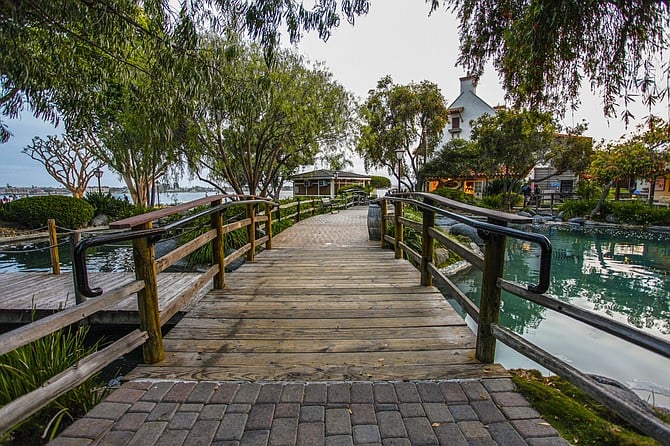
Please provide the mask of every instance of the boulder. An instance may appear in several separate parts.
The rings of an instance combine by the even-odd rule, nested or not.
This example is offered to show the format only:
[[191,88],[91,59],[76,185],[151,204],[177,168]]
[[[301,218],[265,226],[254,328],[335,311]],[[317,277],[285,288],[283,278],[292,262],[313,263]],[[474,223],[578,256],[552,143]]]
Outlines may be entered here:
[[539,215],[535,215],[533,218],[533,224],[541,224],[545,223],[545,219],[541,216]]
[[479,246],[483,246],[485,243],[483,239],[479,236],[477,230],[472,227],[462,223],[458,223],[450,227],[450,234],[463,235],[468,237]]
[[568,220],[568,222],[572,224],[584,225],[587,220],[583,217],[575,217]]
[[616,216],[612,214],[607,214],[605,217],[605,221],[608,223],[618,223],[618,220]]
[[100,214],[95,216],[94,216],[92,220],[91,221],[91,226],[97,227],[100,226],[105,226],[109,224],[109,218],[104,214]]

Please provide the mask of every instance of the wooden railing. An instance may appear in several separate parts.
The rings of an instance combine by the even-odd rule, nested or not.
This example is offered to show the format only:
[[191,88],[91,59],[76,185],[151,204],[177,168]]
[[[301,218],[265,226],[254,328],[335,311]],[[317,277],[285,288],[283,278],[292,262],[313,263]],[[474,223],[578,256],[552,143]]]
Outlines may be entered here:
[[[594,399],[616,412],[644,433],[667,445],[670,437],[670,427],[659,419],[650,416],[629,402],[624,400],[586,374],[554,356],[498,323],[502,290],[582,322],[667,358],[670,358],[670,343],[664,340],[612,319],[578,307],[545,294],[548,288],[550,276],[551,246],[546,237],[509,228],[507,224],[520,224],[531,223],[529,218],[472,206],[432,194],[418,192],[388,195],[378,200],[381,206],[381,247],[394,247],[396,259],[405,256],[421,270],[421,285],[430,285],[435,282],[462,306],[464,310],[477,324],[476,356],[481,362],[490,363],[494,361],[496,339],[574,384]],[[513,237],[539,244],[541,251],[540,277],[537,284],[526,287],[503,279],[506,237]],[[446,246],[483,272],[480,304],[479,308],[447,277],[434,265],[433,252],[435,243]],[[435,227],[435,215],[445,216],[474,227],[485,241],[484,256],[479,255],[460,243],[448,237]],[[413,228],[421,232],[422,253],[418,253],[404,242],[404,226]],[[411,221],[402,214],[405,205],[413,206],[422,212],[422,222]],[[394,207],[393,217],[394,236],[386,235],[390,217],[387,209],[390,202]],[[462,214],[487,218],[485,223]]]
[[[81,242],[75,246],[73,271],[81,300],[74,306],[4,334],[0,335],[0,356],[73,324],[79,323],[97,312],[109,308],[137,293],[140,327],[105,348],[86,357],[73,366],[49,380],[41,387],[0,408],[0,434],[5,432],[49,403],[85,381],[118,358],[143,345],[144,362],[154,363],[163,358],[161,327],[206,286],[211,283],[214,288],[222,288],[225,283],[225,267],[242,255],[252,262],[257,248],[264,244],[266,249],[272,249],[272,230],[273,212],[277,211],[277,205],[266,198],[216,195],[115,222],[110,226],[128,231],[92,237]],[[132,239],[136,280],[111,290],[89,287],[85,253],[90,247]],[[159,312],[157,280],[158,274],[181,259],[208,243],[213,246],[213,263],[195,282],[190,288],[172,300],[169,306]],[[210,217],[211,229],[193,240],[156,259],[153,245],[165,234],[206,216]],[[225,257],[224,234],[243,228],[248,230],[248,242]],[[155,221],[174,215],[178,215],[202,206],[210,206],[206,210],[161,227],[153,227]],[[242,207],[246,214],[243,219],[223,225],[222,212],[230,207]],[[257,224],[265,224],[265,235],[256,239]]]

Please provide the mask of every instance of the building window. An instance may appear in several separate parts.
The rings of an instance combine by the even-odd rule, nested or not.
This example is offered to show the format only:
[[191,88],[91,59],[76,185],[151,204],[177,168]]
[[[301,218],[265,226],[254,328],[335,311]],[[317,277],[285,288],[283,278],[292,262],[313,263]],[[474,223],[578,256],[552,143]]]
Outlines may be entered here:
[[460,129],[460,117],[456,116],[452,116],[451,119],[452,126],[450,127],[453,129]]

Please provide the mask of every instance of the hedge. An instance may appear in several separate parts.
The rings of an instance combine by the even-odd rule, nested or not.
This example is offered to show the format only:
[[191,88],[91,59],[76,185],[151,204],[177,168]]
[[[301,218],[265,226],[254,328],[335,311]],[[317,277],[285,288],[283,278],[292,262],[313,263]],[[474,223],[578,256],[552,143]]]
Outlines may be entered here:
[[73,229],[77,229],[87,225],[94,216],[94,210],[92,206],[84,200],[66,196],[52,195],[54,196],[38,196],[25,198],[17,200],[11,202],[7,213],[10,220],[24,225],[30,228],[38,228],[46,225],[48,219],[53,218],[58,226]]

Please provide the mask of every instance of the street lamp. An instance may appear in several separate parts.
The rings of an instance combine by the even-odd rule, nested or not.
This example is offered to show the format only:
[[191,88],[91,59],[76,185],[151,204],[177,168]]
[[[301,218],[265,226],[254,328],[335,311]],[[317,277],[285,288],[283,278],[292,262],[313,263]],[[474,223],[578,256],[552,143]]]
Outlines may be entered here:
[[402,191],[401,190],[401,182],[402,164],[401,162],[404,156],[405,150],[401,147],[396,149],[395,148],[395,152],[398,163],[398,192]]
[[97,178],[98,186],[98,191],[100,195],[101,193],[101,178],[103,174],[103,170],[98,167],[93,172],[94,176]]

